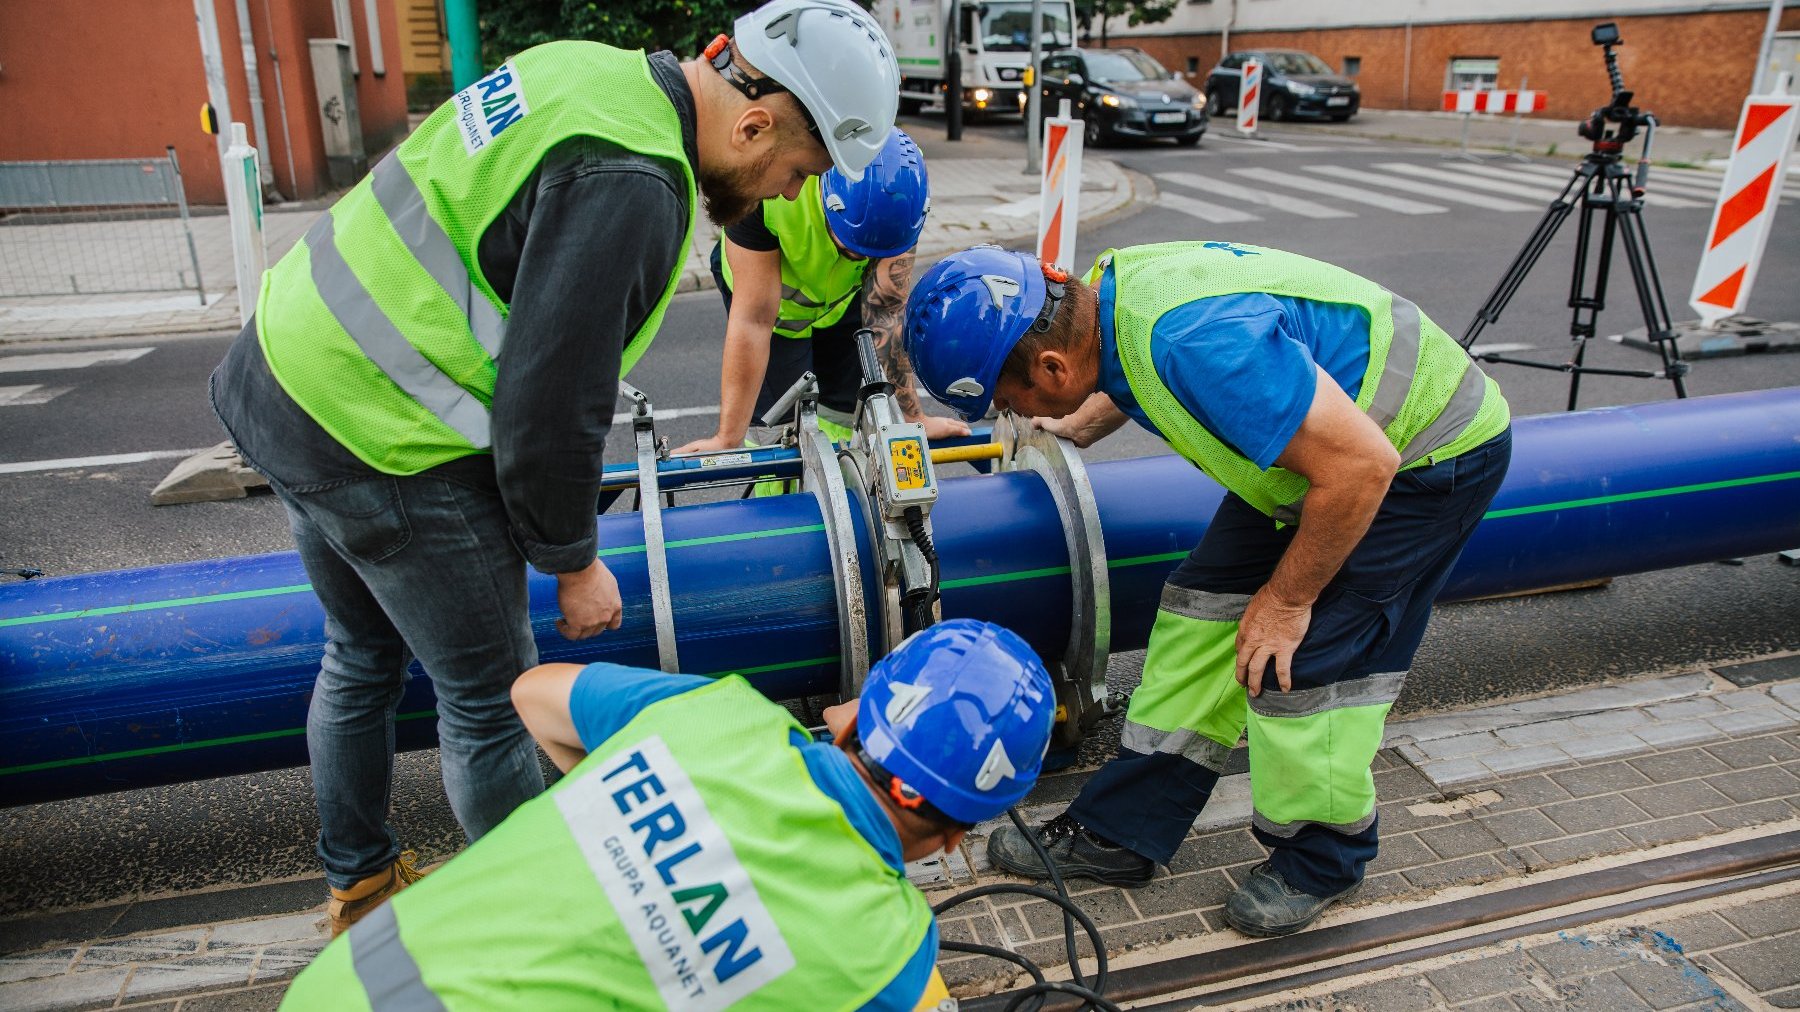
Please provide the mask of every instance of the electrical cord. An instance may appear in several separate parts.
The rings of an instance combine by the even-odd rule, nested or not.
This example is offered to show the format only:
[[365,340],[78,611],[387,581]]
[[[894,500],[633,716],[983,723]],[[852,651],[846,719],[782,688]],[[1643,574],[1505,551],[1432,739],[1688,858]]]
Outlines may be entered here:
[[924,629],[933,624],[931,610],[933,605],[939,598],[939,560],[926,525],[924,513],[920,506],[911,506],[904,511],[904,522],[910,537],[929,566],[929,578],[927,586],[908,594],[908,605],[912,609],[914,629]]

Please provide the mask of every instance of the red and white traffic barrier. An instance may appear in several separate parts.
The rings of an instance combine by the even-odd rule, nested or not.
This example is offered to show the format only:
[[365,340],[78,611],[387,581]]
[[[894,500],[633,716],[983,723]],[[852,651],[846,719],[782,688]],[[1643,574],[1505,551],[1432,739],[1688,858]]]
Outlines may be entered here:
[[1771,228],[1786,173],[1786,165],[1800,129],[1800,98],[1787,93],[1789,75],[1781,74],[1772,94],[1748,96],[1742,111],[1731,158],[1711,223],[1689,302],[1709,327],[1742,310],[1748,299]]
[[1259,110],[1261,97],[1263,70],[1260,60],[1248,59],[1242,63],[1237,115],[1237,129],[1243,134],[1254,135],[1259,122]]
[[1057,115],[1045,119],[1044,148],[1041,179],[1041,205],[1037,247],[1037,257],[1046,263],[1067,265],[1074,255],[1081,181],[1084,121],[1069,116],[1069,101],[1064,99]]
[[1546,108],[1547,92],[1533,90],[1451,90],[1442,93],[1442,111],[1466,113],[1522,113],[1541,112]]

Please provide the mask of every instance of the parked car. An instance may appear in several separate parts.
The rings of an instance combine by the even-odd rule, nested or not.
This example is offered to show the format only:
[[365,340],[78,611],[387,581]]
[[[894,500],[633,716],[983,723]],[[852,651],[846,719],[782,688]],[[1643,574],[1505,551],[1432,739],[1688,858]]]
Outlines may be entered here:
[[1254,57],[1263,65],[1263,95],[1259,112],[1264,119],[1276,121],[1297,117],[1321,117],[1343,122],[1354,116],[1360,107],[1360,89],[1351,79],[1336,73],[1314,54],[1295,50],[1249,50],[1230,53],[1209,74],[1206,85],[1209,112],[1217,117],[1237,108],[1244,60]]
[[1042,59],[1042,99],[1044,115],[1055,115],[1061,99],[1070,99],[1072,114],[1085,120],[1085,145],[1098,148],[1117,138],[1169,138],[1186,147],[1198,144],[1209,123],[1203,94],[1179,79],[1142,51],[1133,48],[1069,49]]

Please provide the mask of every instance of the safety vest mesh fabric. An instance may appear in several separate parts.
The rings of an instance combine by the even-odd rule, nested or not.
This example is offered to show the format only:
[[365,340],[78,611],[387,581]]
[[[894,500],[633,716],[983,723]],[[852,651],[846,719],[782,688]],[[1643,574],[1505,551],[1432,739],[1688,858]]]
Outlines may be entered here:
[[[1168,311],[1201,298],[1255,292],[1356,306],[1369,316],[1369,356],[1355,404],[1376,419],[1408,467],[1448,459],[1500,433],[1510,418],[1497,384],[1483,374],[1454,339],[1402,298],[1344,269],[1295,254],[1237,243],[1182,242],[1141,246],[1104,252],[1087,279],[1095,285],[1109,262],[1115,274],[1114,333],[1127,381],[1146,413],[1180,454],[1263,513],[1292,520],[1289,510],[1307,493],[1305,478],[1276,466],[1263,470],[1208,431],[1183,408],[1158,375],[1151,359],[1151,336],[1157,320]],[[1404,329],[1403,342],[1395,342],[1397,320]],[[1404,346],[1411,355],[1389,354]],[[1450,425],[1436,426],[1441,414]]]
[[[332,943],[289,990],[289,1004],[295,1009],[410,1008],[551,1010],[625,1009],[851,1009],[865,1004],[904,968],[923,942],[933,917],[926,899],[857,832],[838,803],[819,789],[789,737],[800,725],[737,676],[653,703],[542,796],[529,802],[465,852],[391,900],[402,948],[375,964],[381,950],[353,932]],[[617,906],[598,876],[609,873],[616,887],[630,866],[645,886]],[[746,899],[766,910],[769,921],[734,935]],[[685,792],[667,765],[633,763],[664,748],[694,790]],[[733,993],[758,973],[789,966],[748,993]],[[754,950],[757,960],[720,982],[721,967],[747,961]],[[653,834],[662,836],[648,856],[643,847]],[[648,939],[654,963],[639,947]]]
[[[833,241],[823,212],[820,176],[809,177],[795,200],[776,197],[762,202],[765,227],[777,238],[780,247],[781,301],[774,333],[787,338],[810,338],[815,330],[836,324],[853,305],[870,261],[846,258]],[[729,256],[722,257],[722,272],[728,286],[733,284]]]
[[[480,239],[552,147],[584,134],[681,166],[689,213],[680,251],[690,245],[695,188],[677,111],[654,80],[645,54],[586,42],[557,42],[529,49],[444,104],[328,212],[264,278],[256,313],[259,339],[270,368],[287,393],[333,437],[373,468],[391,474],[411,474],[489,448],[489,414],[508,308],[482,274],[476,249]],[[654,308],[625,345],[620,372],[628,371],[653,339],[681,274],[680,256]]]

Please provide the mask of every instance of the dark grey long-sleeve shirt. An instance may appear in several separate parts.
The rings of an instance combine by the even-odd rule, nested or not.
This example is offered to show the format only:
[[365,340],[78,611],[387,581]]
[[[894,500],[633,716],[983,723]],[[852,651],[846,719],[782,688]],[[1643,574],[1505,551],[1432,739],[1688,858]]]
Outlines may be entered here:
[[[585,135],[555,146],[477,243],[477,257],[488,281],[510,309],[491,410],[492,453],[470,455],[424,473],[497,492],[504,500],[515,540],[532,566],[548,574],[581,570],[595,559],[595,511],[605,443],[614,415],[621,360],[627,343],[651,312],[677,264],[687,255],[681,241],[691,212],[680,167]],[[380,476],[315,423],[283,390],[266,365],[251,321],[212,376],[213,407],[247,461],[287,489],[299,493]],[[678,112],[689,166],[698,165],[693,98],[674,56],[664,51],[650,57],[651,72]]]

